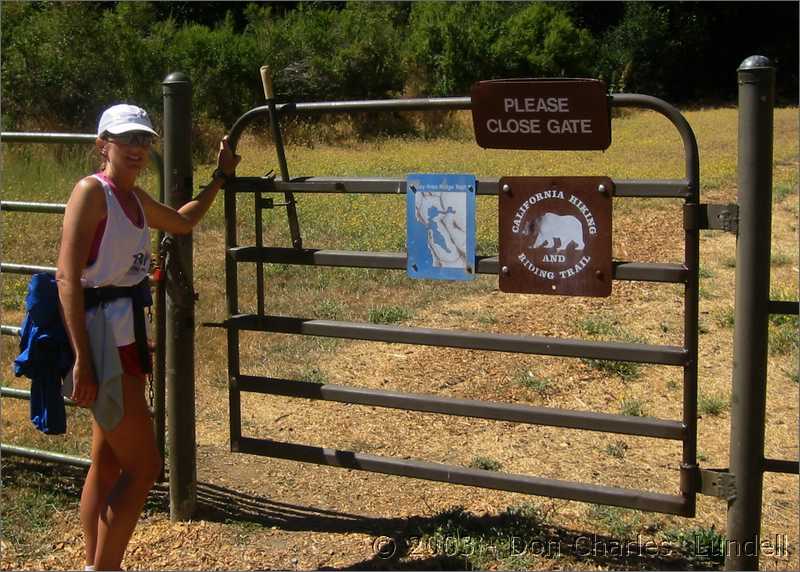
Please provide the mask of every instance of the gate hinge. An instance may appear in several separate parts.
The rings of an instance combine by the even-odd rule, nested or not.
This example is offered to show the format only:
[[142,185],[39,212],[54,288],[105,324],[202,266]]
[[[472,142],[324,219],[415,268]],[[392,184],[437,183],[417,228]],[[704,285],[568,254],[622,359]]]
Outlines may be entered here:
[[726,204],[698,204],[694,203],[684,205],[684,228],[687,230],[721,230],[731,232],[735,234],[738,233],[739,211],[738,205],[734,203]]
[[702,469],[697,465],[689,465],[681,464],[681,479],[680,479],[681,491],[685,493],[696,493],[723,498],[730,500],[736,497],[736,487],[735,476],[729,472],[727,468],[723,469]]
[[726,469],[700,469],[698,466],[697,471],[699,481],[697,490],[700,494],[733,500],[736,496],[736,481],[735,476]]

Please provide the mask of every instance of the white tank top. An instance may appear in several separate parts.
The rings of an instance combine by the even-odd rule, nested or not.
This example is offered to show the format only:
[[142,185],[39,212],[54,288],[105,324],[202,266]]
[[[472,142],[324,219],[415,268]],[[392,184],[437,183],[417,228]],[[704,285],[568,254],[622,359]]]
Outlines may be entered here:
[[[142,228],[137,227],[127,216],[108,182],[98,175],[91,175],[101,183],[106,197],[107,217],[96,260],[82,271],[81,281],[82,287],[121,286],[133,286],[142,281],[148,274],[151,254],[149,230],[142,205],[134,194],[142,219]],[[131,298],[119,298],[102,305],[107,320],[111,325],[117,347],[135,343]],[[96,309],[87,310],[87,321],[95,315]]]

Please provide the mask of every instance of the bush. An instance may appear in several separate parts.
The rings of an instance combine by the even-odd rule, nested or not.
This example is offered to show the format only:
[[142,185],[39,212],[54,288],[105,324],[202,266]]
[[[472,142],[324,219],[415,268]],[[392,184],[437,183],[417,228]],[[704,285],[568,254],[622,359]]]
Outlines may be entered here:
[[567,12],[556,3],[531,3],[508,19],[500,35],[492,47],[494,61],[503,66],[503,74],[507,77],[548,77],[559,76],[584,77],[591,76],[592,70],[591,62],[594,51],[594,43],[588,31],[575,26]]
[[[111,103],[126,101],[147,105],[149,99],[141,86],[141,70],[132,67],[133,63],[147,60],[141,34],[133,31],[133,26],[146,18],[146,11],[132,4],[121,8],[119,12],[106,12],[99,16],[91,3],[64,3],[42,4],[3,3],[3,52],[2,67],[4,128],[33,126],[41,128],[90,130],[94,126],[101,111]],[[124,21],[124,15],[138,13],[142,18],[130,18],[133,23]]]
[[[239,116],[264,100],[257,68],[266,63],[273,68],[276,96],[281,100],[306,101],[385,98],[401,96],[465,96],[475,81],[503,77],[590,76],[605,79],[613,90],[647,93],[675,102],[734,98],[736,85],[730,76],[741,61],[741,38],[748,38],[747,54],[762,53],[771,57],[779,69],[777,91],[797,105],[797,4],[788,3],[766,11],[758,5],[708,6],[701,3],[626,3],[620,7],[600,3],[482,2],[217,3],[99,2],[1,2],[2,38],[3,129],[40,128],[84,131],[94,125],[101,110],[111,104],[125,101],[142,105],[158,118],[161,102],[161,82],[169,72],[184,71],[194,83],[193,110],[198,117],[228,126]],[[357,118],[363,133],[407,131],[413,123],[406,115],[383,114]]]
[[468,94],[471,84],[478,80],[498,77],[492,47],[502,32],[504,20],[521,8],[518,3],[492,2],[418,2],[413,4],[409,19],[408,34],[404,52],[404,59],[408,76],[409,89],[413,95],[432,96],[451,96]]
[[196,116],[219,121],[230,127],[239,116],[252,107],[263,104],[263,93],[259,72],[260,61],[253,36],[235,33],[231,19],[227,18],[219,27],[212,29],[202,25],[194,24],[178,28],[172,20],[161,23],[153,30],[153,47],[163,54],[162,77],[172,71],[178,70],[187,74],[192,83],[193,108]]
[[667,7],[658,7],[646,2],[626,3],[624,16],[621,22],[607,33],[598,55],[596,66],[596,75],[605,81],[614,92],[622,91],[653,94],[663,96],[663,65],[662,60],[650,57],[662,50],[666,51],[671,42]]
[[593,43],[589,32],[576,26],[565,7],[549,3],[483,2],[418,2],[412,6],[405,56],[409,84],[413,92],[430,96],[467,95],[473,82],[500,77],[517,77],[587,75],[591,73],[591,55]]
[[278,98],[285,100],[306,101],[385,97],[402,91],[403,76],[399,54],[399,48],[402,38],[395,24],[402,20],[402,11],[392,4],[355,2],[341,10],[304,4],[281,19],[274,17],[269,7],[250,9],[248,31],[254,37],[256,49],[262,60],[260,65],[269,64],[273,71],[274,85]]

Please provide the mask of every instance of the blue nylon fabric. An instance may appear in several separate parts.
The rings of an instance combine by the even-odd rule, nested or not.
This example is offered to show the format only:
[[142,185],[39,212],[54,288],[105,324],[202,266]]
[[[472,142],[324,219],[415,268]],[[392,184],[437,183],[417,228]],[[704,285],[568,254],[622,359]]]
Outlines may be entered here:
[[39,273],[31,277],[26,298],[26,315],[21,326],[20,353],[14,361],[14,372],[16,377],[24,376],[31,379],[30,419],[36,428],[46,434],[53,435],[64,434],[66,430],[66,412],[61,390],[62,380],[73,366],[74,358],[66,331],[59,312],[57,287],[54,275],[50,273]]

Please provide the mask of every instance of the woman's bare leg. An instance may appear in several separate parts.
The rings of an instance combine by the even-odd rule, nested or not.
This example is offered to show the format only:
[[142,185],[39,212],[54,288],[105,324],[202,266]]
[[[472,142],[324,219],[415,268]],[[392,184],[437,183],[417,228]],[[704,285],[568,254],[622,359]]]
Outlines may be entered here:
[[108,498],[114,485],[119,479],[121,470],[109,444],[105,440],[103,432],[93,419],[92,442],[92,450],[91,454],[92,462],[83,487],[80,503],[80,518],[85,540],[85,563],[93,566],[95,557],[97,544],[98,520],[101,512],[106,510],[108,503]]
[[99,515],[96,552],[94,560],[95,570],[119,570],[126,549],[148,494],[160,473],[162,461],[156,445],[152,419],[144,397],[144,380],[133,376],[123,375],[124,417],[112,431],[103,431],[104,437],[121,468],[122,472],[109,494],[107,507]]

